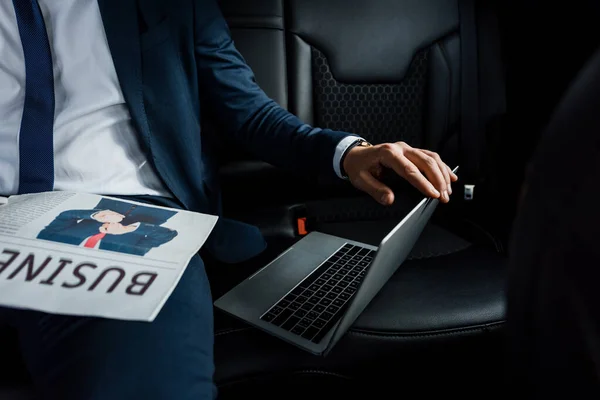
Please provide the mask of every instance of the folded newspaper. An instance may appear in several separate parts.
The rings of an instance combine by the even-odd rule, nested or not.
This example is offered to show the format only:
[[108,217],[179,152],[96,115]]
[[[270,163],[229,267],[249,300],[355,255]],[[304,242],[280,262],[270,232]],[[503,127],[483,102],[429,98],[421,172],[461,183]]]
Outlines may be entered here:
[[191,257],[198,252],[216,224],[216,216],[155,206],[103,196],[66,192],[49,192],[0,198],[0,305],[67,315],[93,316],[128,320],[153,321],[181,278]]

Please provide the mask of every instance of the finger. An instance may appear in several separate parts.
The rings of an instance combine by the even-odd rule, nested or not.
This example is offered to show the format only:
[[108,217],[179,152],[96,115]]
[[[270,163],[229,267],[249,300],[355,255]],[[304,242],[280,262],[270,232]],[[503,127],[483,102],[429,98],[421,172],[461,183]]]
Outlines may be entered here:
[[427,196],[435,198],[439,198],[441,194],[427,178],[423,176],[418,167],[410,160],[401,153],[390,149],[383,152],[381,162],[385,167],[390,168],[420,191]]
[[419,150],[422,152],[426,155],[434,159],[438,166],[442,174],[447,185],[451,184],[450,172],[448,166],[443,162],[438,154],[432,151],[426,150]]
[[444,202],[449,202],[449,196],[446,182],[438,164],[434,159],[416,148],[405,152],[405,156],[415,164],[425,175],[428,179],[441,194],[440,199]]
[[452,191],[451,182],[452,182],[450,172],[451,172],[446,164],[442,161],[440,156],[436,153],[432,151],[426,150],[420,150],[428,156],[434,159],[438,165],[446,183],[448,193],[452,195]]
[[446,167],[448,168],[452,181],[455,182],[458,180],[458,175],[448,166]]
[[454,172],[452,168],[451,168],[446,164],[445,164],[447,169],[449,172],[452,182],[456,182],[458,179],[458,175]]
[[458,175],[454,172],[452,168],[450,168],[447,164],[443,162],[437,153],[426,150],[422,150],[422,151],[431,156],[436,155],[439,157],[439,162],[440,160],[448,172],[451,180],[452,182],[456,182],[458,179]]
[[384,205],[391,205],[394,201],[394,194],[392,190],[378,180],[372,175],[368,172],[364,170],[359,176],[353,183],[357,188],[367,193],[372,197],[378,202]]
[[438,191],[442,192],[447,190],[447,185],[443,174],[438,164],[434,158],[429,156],[419,149],[412,149],[405,152],[405,156],[415,164],[425,175]]

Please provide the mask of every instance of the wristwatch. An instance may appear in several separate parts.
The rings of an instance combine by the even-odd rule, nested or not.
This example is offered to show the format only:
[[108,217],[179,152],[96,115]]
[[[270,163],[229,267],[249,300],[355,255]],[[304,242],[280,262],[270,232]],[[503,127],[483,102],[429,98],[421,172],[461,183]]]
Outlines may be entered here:
[[370,147],[373,145],[372,144],[365,140],[361,138],[360,138],[348,146],[348,147],[341,158],[340,163],[340,170],[342,178],[343,179],[347,180],[348,176],[343,167],[346,156],[350,151],[351,150],[356,147]]

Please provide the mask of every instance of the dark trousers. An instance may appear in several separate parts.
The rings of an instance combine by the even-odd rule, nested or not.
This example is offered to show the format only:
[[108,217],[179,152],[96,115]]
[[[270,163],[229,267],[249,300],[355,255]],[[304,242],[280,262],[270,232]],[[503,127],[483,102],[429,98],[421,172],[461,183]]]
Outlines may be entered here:
[[[67,400],[174,399],[212,399],[217,396],[213,380],[214,368],[213,353],[214,333],[211,291],[202,259],[197,255],[192,258],[178,285],[155,320],[151,323],[53,315],[31,311],[0,308],[0,321],[7,322],[18,331],[21,349],[27,365],[42,398]],[[174,207],[178,205],[165,199],[153,199],[152,203]]]

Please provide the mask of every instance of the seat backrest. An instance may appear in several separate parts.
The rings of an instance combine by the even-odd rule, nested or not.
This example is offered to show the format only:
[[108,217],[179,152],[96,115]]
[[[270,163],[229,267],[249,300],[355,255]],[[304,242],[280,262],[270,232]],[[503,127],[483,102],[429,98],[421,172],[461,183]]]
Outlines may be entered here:
[[317,0],[290,0],[288,28],[291,37],[289,51],[292,81],[290,88],[292,111],[309,122],[321,127],[358,133],[375,143],[403,140],[413,145],[439,148],[449,127],[457,123],[458,91],[452,84],[458,84],[459,59],[458,16],[456,4],[445,0],[331,0],[324,2]]

